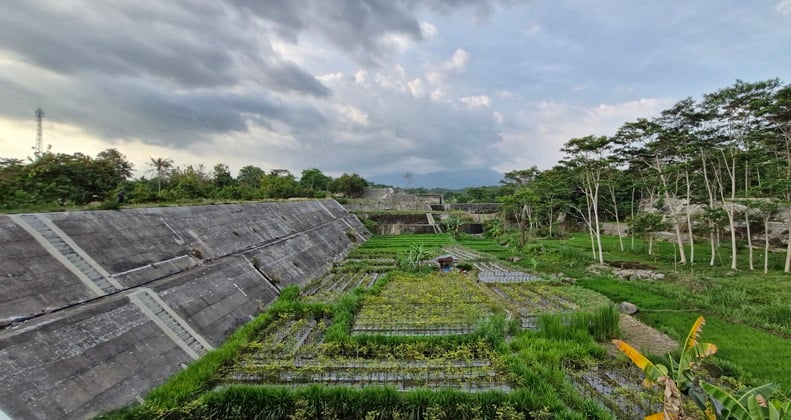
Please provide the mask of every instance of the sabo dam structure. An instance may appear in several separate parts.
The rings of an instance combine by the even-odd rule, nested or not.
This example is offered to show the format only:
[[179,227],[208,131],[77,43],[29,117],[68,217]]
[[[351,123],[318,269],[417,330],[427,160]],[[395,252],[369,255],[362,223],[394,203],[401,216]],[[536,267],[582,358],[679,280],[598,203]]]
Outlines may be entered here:
[[15,419],[86,418],[141,399],[148,391],[208,351],[220,345],[233,331],[253,318],[289,284],[304,285],[343,258],[353,246],[370,236],[359,220],[334,200],[319,200],[180,207],[7,215],[0,216],[0,376],[0,413]]

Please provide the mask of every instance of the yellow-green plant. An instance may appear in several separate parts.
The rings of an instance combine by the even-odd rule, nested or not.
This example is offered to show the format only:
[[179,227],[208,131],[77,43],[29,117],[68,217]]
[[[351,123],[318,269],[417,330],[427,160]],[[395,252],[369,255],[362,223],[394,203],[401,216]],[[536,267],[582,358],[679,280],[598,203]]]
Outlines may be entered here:
[[682,391],[686,391],[701,409],[706,410],[706,396],[697,387],[692,369],[699,364],[701,360],[717,351],[715,344],[699,342],[700,334],[705,323],[704,317],[700,316],[693,325],[683,345],[678,360],[668,353],[669,366],[653,363],[636,349],[621,340],[612,340],[616,347],[628,356],[646,375],[644,385],[649,386],[655,384],[664,385],[663,411],[646,417],[647,420],[669,419],[674,420],[684,418],[685,414],[681,399]]
[[757,420],[761,419],[772,420],[791,420],[791,400],[785,403],[767,400],[776,391],[777,386],[771,383],[756,387],[735,395],[731,394],[727,391],[714,385],[701,381],[701,386],[712,398],[720,403],[722,407],[717,413],[717,419],[728,420]]

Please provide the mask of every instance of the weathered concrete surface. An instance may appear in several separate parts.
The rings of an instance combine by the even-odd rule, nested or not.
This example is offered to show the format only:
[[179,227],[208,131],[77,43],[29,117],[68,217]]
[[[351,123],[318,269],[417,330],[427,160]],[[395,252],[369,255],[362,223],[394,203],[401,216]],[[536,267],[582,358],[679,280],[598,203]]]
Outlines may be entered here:
[[72,273],[66,269],[29,234],[7,216],[0,216],[0,290],[0,327],[10,322],[39,314],[97,297],[95,293],[90,290]]
[[144,395],[152,384],[160,383],[179,369],[179,365],[191,359],[124,296],[113,296],[74,309],[65,314],[51,314],[4,333],[0,338],[0,402],[4,412],[13,418],[55,419],[88,417],[130,401],[137,395]]
[[200,267],[198,270],[180,274],[157,285],[153,288],[163,300],[213,346],[218,347],[235,330],[248,321],[260,310],[257,304],[271,302],[277,297],[278,291],[255,271],[251,263],[243,257],[234,257]]
[[[0,216],[0,278],[3,288],[0,311],[6,322],[0,325],[0,410],[14,418],[84,418],[134,401],[208,348],[220,345],[229,334],[259,312],[261,306],[273,301],[279,290],[267,280],[277,278],[282,284],[305,284],[369,235],[360,222],[334,201],[310,201],[42,214],[37,216],[57,227],[58,236],[78,248],[103,275],[108,276],[116,286],[106,295],[93,294],[72,274],[79,263],[56,257],[9,217]],[[29,320],[13,322],[21,314]]]
[[305,284],[303,279],[315,277],[330,268],[333,262],[343,255],[338,253],[339,249],[347,250],[360,240],[358,234],[359,230],[349,226],[349,219],[337,219],[333,222],[288,237],[248,253],[251,261],[255,261],[260,270],[267,278],[280,287],[284,287],[291,284]]

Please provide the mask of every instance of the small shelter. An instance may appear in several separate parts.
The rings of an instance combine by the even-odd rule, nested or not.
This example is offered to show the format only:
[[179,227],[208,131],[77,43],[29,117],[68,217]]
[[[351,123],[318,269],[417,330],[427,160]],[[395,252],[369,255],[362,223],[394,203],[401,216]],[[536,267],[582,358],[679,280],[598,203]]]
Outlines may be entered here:
[[438,264],[441,271],[450,271],[454,266],[456,259],[453,255],[449,254],[438,256],[436,260]]

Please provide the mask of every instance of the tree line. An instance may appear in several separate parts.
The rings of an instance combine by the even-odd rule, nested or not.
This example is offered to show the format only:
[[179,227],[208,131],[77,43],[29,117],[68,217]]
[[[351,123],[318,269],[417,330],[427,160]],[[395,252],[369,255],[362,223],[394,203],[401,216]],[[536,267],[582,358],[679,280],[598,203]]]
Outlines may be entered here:
[[[498,200],[502,202],[504,211],[520,230],[522,245],[529,235],[556,235],[559,215],[564,215],[580,222],[590,236],[592,255],[602,263],[601,227],[604,220],[615,222],[619,233],[628,227],[633,233],[643,235],[648,239],[650,253],[655,232],[670,230],[675,238],[680,265],[695,262],[695,241],[702,238],[709,244],[708,263],[714,265],[722,241],[730,242],[731,269],[738,269],[737,252],[742,241],[746,240],[749,254],[749,269],[755,269],[753,250],[763,248],[763,270],[767,272],[770,247],[768,231],[771,220],[784,220],[789,235],[784,271],[791,272],[791,87],[774,79],[755,82],[737,80],[734,84],[703,96],[701,100],[683,99],[653,118],[642,118],[624,123],[613,136],[592,135],[568,140],[563,147],[564,159],[553,168],[543,171],[533,168],[508,172],[505,176]],[[756,233],[764,233],[763,243],[752,243]]]
[[[784,220],[789,235],[784,270],[791,273],[791,86],[774,79],[755,82],[740,81],[697,99],[685,98],[652,118],[640,118],[625,123],[611,136],[592,135],[568,140],[563,147],[564,159],[551,169],[540,171],[536,167],[508,172],[499,186],[470,188],[462,191],[442,191],[447,202],[502,202],[504,215],[519,228],[521,245],[531,236],[558,236],[562,218],[578,222],[589,233],[593,258],[603,262],[601,239],[602,222],[613,221],[620,233],[626,229],[647,239],[650,254],[655,234],[669,229],[674,235],[681,265],[695,262],[695,240],[708,241],[708,264],[714,264],[723,242],[730,242],[731,268],[738,269],[737,250],[746,239],[750,269],[755,269],[753,250],[763,248],[763,270],[768,271],[769,237],[766,233],[772,220]],[[0,207],[8,209],[33,208],[58,202],[79,204],[116,199],[118,192],[130,203],[176,202],[200,199],[251,200],[271,198],[318,197],[336,193],[351,197],[362,195],[368,182],[356,174],[344,174],[335,180],[315,168],[303,170],[298,178],[286,170],[264,170],[254,166],[244,166],[234,178],[226,164],[218,164],[208,171],[203,165],[178,167],[169,158],[151,158],[147,164],[151,178],[130,179],[133,166],[117,149],[108,149],[93,157],[81,154],[41,153],[26,163],[18,159],[0,159]],[[753,244],[754,233],[764,233],[763,243]]]
[[297,197],[320,198],[333,194],[348,197],[361,196],[369,183],[358,174],[344,174],[335,179],[314,168],[303,170],[298,178],[285,169],[273,169],[267,172],[258,167],[250,165],[241,168],[235,178],[227,165],[221,163],[208,170],[202,165],[176,166],[170,158],[151,158],[147,164],[151,177],[142,176],[132,180],[133,164],[117,149],[107,149],[93,157],[80,153],[72,154],[45,152],[36,155],[27,162],[19,159],[0,158],[0,208],[9,209],[44,208],[54,205],[83,205],[93,202],[155,203],[188,201],[205,199],[236,200],[283,199]]

